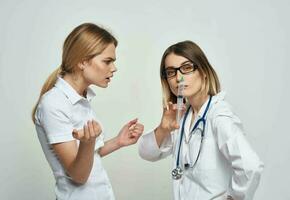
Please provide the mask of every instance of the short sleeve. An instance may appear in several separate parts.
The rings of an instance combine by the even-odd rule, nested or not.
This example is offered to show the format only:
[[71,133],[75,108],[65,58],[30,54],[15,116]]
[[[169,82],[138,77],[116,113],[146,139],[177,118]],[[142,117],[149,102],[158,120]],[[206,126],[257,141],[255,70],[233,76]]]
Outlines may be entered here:
[[75,140],[72,135],[73,127],[73,125],[70,119],[69,115],[69,109],[64,105],[51,105],[47,103],[43,103],[38,106],[37,113],[36,113],[38,121],[41,127],[43,128],[46,135],[50,144],[65,142]]

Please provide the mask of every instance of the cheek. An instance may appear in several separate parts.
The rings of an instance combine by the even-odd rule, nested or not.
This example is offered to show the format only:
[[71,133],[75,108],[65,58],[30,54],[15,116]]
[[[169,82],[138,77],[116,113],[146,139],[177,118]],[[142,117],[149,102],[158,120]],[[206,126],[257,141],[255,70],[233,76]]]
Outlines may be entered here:
[[86,80],[90,81],[95,80],[99,77],[98,76],[97,70],[92,67],[88,67],[87,69],[86,67],[86,71],[85,69],[83,74]]
[[170,90],[173,94],[177,95],[177,93],[176,84],[172,81],[168,81],[168,83]]
[[203,86],[203,82],[205,82],[201,79],[203,78],[199,76],[192,78],[191,82],[190,80],[191,84],[190,83],[191,87],[190,86],[191,90],[197,91],[195,90],[200,90]]

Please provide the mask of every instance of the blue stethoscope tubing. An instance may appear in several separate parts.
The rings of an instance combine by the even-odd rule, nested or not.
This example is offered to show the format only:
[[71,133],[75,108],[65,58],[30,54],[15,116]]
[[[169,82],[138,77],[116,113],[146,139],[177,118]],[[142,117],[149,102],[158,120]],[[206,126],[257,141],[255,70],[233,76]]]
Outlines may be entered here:
[[[204,133],[206,122],[206,115],[208,111],[212,98],[212,96],[210,96],[210,97],[203,115],[195,124],[190,134],[194,132],[200,123],[203,123],[204,127],[201,133],[201,144],[199,150],[198,155],[193,165],[194,167],[197,162],[199,158],[201,150],[202,142],[204,137]],[[179,167],[180,155],[181,148],[183,136],[184,134],[184,128],[186,120],[190,110],[190,107],[189,107],[186,112],[184,117],[181,130],[181,134],[179,143],[178,156],[177,154],[176,168],[178,168]]]

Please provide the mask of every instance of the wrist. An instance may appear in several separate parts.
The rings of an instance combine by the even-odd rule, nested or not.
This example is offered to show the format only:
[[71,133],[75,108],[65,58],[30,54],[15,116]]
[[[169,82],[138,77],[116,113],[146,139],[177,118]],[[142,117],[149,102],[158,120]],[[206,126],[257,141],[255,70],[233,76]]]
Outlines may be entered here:
[[119,136],[118,136],[114,138],[113,141],[114,145],[116,150],[122,148],[124,146],[119,138]]
[[158,132],[159,134],[166,135],[170,133],[172,131],[170,130],[169,129],[164,127],[160,124],[155,130],[155,132]]
[[81,145],[90,146],[94,146],[95,145],[95,141],[97,140],[82,141],[82,139],[79,144]]

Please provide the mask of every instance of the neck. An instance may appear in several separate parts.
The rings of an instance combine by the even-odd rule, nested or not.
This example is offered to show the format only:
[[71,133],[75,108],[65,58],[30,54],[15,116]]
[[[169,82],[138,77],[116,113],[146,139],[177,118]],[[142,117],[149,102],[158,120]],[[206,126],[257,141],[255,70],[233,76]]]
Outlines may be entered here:
[[79,76],[81,75],[75,74],[67,74],[62,78],[71,85],[80,96],[86,96],[86,92],[87,88],[89,85],[84,81],[82,77]]
[[189,102],[192,108],[194,113],[197,114],[202,106],[207,100],[209,97],[209,95],[203,92],[201,92],[193,96],[188,98],[188,102]]

